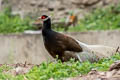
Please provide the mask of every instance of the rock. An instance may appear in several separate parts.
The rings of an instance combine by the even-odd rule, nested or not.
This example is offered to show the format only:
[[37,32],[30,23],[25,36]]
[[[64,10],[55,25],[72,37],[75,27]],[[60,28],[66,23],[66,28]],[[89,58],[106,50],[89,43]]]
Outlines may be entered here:
[[[51,14],[55,15],[53,17],[56,19],[61,19],[69,15],[70,14],[65,14],[68,13],[71,11],[73,11],[75,14],[77,11],[77,15],[80,19],[82,14],[83,17],[85,15],[83,14],[89,13],[90,7],[91,9],[100,7],[104,5],[104,4],[107,5],[114,3],[116,3],[114,4],[118,3],[119,0],[45,0],[47,1],[41,0],[8,0],[8,2],[5,0],[0,0],[0,10],[2,9],[5,4],[10,5],[12,8],[12,13],[16,13],[21,15],[21,17],[24,17],[28,15],[31,16],[35,17],[35,15],[38,16],[42,16],[40,15],[45,14],[49,15]],[[88,11],[87,11],[83,8],[88,8]],[[64,12],[66,13],[61,14],[61,11]],[[5,2],[4,3],[4,4],[1,3]],[[81,10],[82,8],[82,12]],[[60,14],[62,15],[59,15]]]
[[116,61],[110,66],[109,71],[111,71],[115,69],[118,70],[120,70],[120,60],[119,60],[117,61]]

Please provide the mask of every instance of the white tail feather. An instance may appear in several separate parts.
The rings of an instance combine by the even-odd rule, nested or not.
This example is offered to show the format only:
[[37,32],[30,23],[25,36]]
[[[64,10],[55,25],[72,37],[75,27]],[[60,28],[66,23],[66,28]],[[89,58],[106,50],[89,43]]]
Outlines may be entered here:
[[89,61],[93,62],[99,60],[97,59],[105,58],[109,57],[116,53],[116,49],[112,47],[105,46],[101,45],[88,45],[77,40],[76,40],[82,48],[84,50],[82,52],[76,53],[76,55],[80,61],[81,62],[88,60]]

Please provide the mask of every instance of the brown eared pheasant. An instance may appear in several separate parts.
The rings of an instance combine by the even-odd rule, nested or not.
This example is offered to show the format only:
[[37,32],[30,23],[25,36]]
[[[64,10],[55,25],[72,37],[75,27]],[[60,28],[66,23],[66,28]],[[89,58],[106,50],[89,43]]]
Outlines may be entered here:
[[80,42],[80,41],[73,38],[64,34],[56,32],[51,29],[51,21],[50,17],[46,15],[43,15],[37,19],[34,24],[40,24],[40,21],[44,22],[43,23],[42,34],[45,47],[49,53],[52,57],[56,58],[56,55],[58,55],[58,58],[62,60],[60,61],[64,61],[62,62],[70,60],[70,58],[75,58],[75,60],[79,60],[81,62],[87,61],[94,62],[100,60],[98,59],[109,57],[116,53],[116,49],[111,47],[100,45],[88,45],[84,43]]

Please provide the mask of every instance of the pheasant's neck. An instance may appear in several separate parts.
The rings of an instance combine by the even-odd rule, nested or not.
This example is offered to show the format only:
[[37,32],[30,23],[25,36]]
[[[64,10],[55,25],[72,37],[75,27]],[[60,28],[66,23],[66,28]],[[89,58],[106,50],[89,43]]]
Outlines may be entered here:
[[49,19],[43,22],[43,30],[51,30],[51,20]]
[[49,33],[51,30],[51,20],[49,19],[43,22],[42,36],[43,35],[44,36],[49,35]]

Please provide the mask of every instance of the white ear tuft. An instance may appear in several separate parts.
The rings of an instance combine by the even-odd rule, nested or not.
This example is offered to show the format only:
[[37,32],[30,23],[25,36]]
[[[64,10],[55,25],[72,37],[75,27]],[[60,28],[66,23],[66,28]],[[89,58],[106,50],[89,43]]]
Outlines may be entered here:
[[46,18],[42,20],[45,21],[49,19],[51,17],[47,16],[49,17]]

